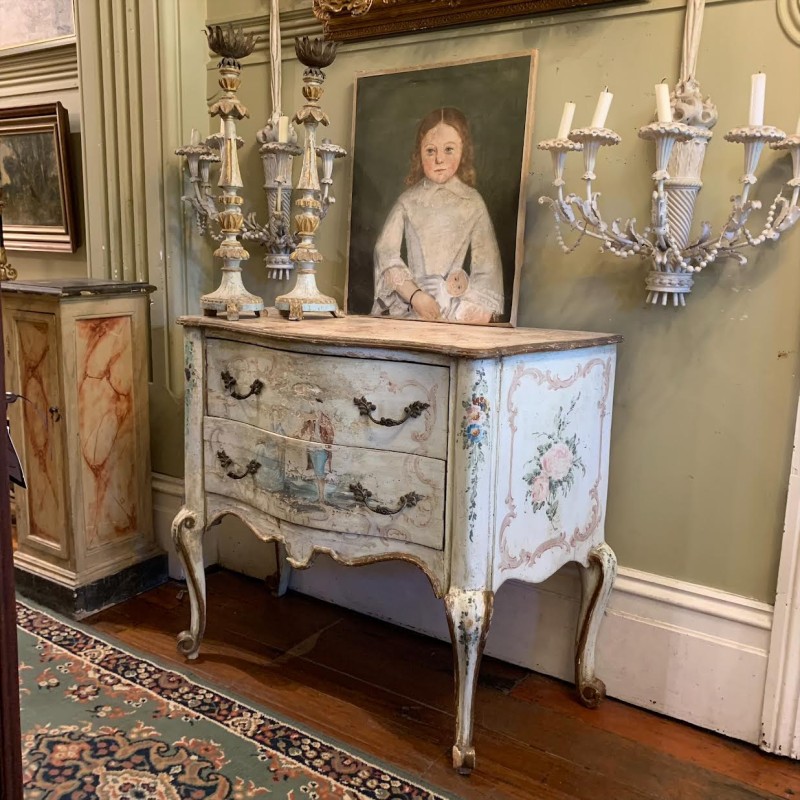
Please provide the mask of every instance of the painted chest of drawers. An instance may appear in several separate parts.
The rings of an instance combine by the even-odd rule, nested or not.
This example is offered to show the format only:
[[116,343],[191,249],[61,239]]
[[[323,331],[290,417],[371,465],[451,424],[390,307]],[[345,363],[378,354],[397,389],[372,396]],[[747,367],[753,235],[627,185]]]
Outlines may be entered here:
[[190,628],[179,635],[179,647],[190,659],[197,655],[205,625],[206,603],[201,541],[206,527],[225,514],[236,514],[260,539],[277,541],[290,567],[305,568],[322,552],[347,565],[404,559],[422,568],[445,605],[453,639],[458,706],[454,766],[466,771],[475,766],[472,739],[473,702],[480,659],[491,616],[494,593],[508,579],[540,583],[570,560],[581,565],[583,596],[576,645],[576,680],[582,701],[595,706],[605,689],[594,673],[595,640],[615,574],[615,557],[604,541],[610,426],[617,336],[575,332],[448,325],[358,317],[291,322],[273,316],[235,322],[209,317],[185,317],[186,435],[186,503],[173,522],[173,538],[186,571],[192,607]]
[[42,280],[2,283],[6,389],[24,397],[9,407],[11,428],[28,484],[27,489],[15,491],[17,546],[14,558],[18,588],[25,594],[77,618],[152,587],[166,580],[166,557],[155,542],[152,518],[148,396],[148,303],[152,285],[85,279]]

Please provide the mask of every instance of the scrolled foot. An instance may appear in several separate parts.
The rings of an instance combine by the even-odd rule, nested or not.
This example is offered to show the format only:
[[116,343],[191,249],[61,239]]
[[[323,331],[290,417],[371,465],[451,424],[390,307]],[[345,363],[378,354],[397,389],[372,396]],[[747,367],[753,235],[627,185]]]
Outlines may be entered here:
[[205,577],[203,559],[202,539],[205,529],[199,514],[192,509],[183,506],[176,516],[172,525],[172,535],[176,550],[186,577],[186,587],[190,602],[191,616],[189,629],[180,633],[177,638],[178,651],[189,659],[196,659],[205,627],[206,615]]
[[616,558],[610,547],[602,542],[589,553],[586,566],[581,565],[580,573],[581,577],[582,593],[576,641],[575,670],[575,681],[581,703],[590,708],[596,708],[606,695],[606,686],[595,674],[595,658],[597,641],[600,625],[607,609],[616,573]]
[[604,682],[598,678],[594,677],[586,681],[580,681],[577,686],[580,701],[586,708],[596,708],[606,696],[606,688]]
[[177,637],[177,649],[180,654],[191,660],[195,660],[198,656],[200,642],[199,637],[193,635],[188,629],[180,633]]
[[346,316],[345,312],[341,309],[337,308],[336,310],[332,312],[334,317],[337,318],[345,318]]
[[461,747],[455,744],[452,751],[453,765],[454,769],[458,770],[460,774],[468,775],[475,769],[476,760],[474,747]]

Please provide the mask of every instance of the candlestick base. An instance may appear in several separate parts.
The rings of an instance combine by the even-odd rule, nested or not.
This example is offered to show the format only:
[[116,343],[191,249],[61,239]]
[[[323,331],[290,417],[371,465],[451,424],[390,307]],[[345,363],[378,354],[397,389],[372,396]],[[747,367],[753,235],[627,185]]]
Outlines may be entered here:
[[315,272],[300,272],[297,276],[296,286],[288,294],[277,297],[274,304],[276,309],[290,320],[297,321],[304,319],[304,313],[330,313],[337,317],[345,317],[335,299],[321,293],[316,286]]
[[222,268],[222,281],[218,289],[211,293],[201,297],[200,305],[205,316],[215,316],[219,313],[224,313],[228,320],[235,321],[239,319],[241,313],[253,313],[258,317],[264,309],[264,303],[261,298],[248,292],[242,283],[241,270],[238,266],[234,267],[226,266]]

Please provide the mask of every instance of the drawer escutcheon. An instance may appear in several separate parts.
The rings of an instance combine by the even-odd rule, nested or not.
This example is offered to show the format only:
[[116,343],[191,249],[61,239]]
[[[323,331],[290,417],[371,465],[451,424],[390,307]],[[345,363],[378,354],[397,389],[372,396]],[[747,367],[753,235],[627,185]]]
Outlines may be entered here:
[[409,419],[419,417],[423,411],[430,407],[429,403],[419,401],[415,401],[404,408],[404,417],[397,420],[384,417],[377,419],[372,416],[372,412],[376,410],[376,405],[367,400],[365,396],[353,399],[354,404],[358,407],[361,416],[366,416],[373,422],[378,425],[390,427],[401,425]]
[[229,469],[235,464],[224,450],[218,450],[216,454],[222,469],[226,470],[227,477],[236,480],[240,480],[249,475],[254,475],[259,469],[261,464],[254,459],[250,460],[242,474],[237,474]]
[[393,509],[378,503],[371,505],[372,492],[364,488],[360,482],[355,484],[350,484],[349,489],[353,494],[356,502],[362,504],[375,513],[386,515],[393,515],[399,513],[406,508],[411,508],[417,505],[424,497],[412,491],[400,497],[398,507]]
[[239,400],[244,400],[251,396],[258,396],[264,387],[264,383],[260,379],[256,379],[250,384],[250,389],[246,394],[242,394],[236,391],[237,381],[227,370],[223,370],[220,375],[226,391],[232,398]]

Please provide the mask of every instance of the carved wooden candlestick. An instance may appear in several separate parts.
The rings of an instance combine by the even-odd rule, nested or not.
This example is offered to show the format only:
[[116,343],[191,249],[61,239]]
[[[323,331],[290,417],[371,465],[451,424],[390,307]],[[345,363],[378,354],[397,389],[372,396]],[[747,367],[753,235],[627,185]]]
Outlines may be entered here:
[[[220,133],[209,138],[202,145],[194,134],[190,145],[177,149],[176,154],[186,156],[195,195],[186,199],[193,204],[199,230],[203,232],[209,219],[217,219],[222,236],[211,234],[220,243],[213,256],[223,259],[221,284],[217,290],[200,298],[204,314],[212,316],[222,312],[231,320],[237,320],[241,312],[253,312],[257,317],[264,308],[263,300],[244,289],[241,273],[241,262],[249,259],[249,254],[241,244],[240,240],[244,218],[241,210],[243,199],[237,192],[243,185],[240,172],[237,151],[241,141],[236,134],[236,121],[249,116],[249,112],[237,98],[236,93],[240,85],[241,65],[239,60],[252,52],[256,42],[255,37],[229,25],[226,29],[219,26],[208,26],[206,32],[210,49],[221,57],[218,67],[220,75],[219,83],[224,95],[208,109],[210,116],[220,116],[222,123]],[[218,186],[223,190],[216,205],[210,191],[209,172],[211,163],[218,160],[221,164]],[[218,156],[210,145],[212,142],[218,149]]]
[[[337,44],[319,38],[297,37],[295,44],[297,57],[306,67],[303,77],[303,93],[306,103],[295,115],[293,121],[304,125],[305,135],[301,176],[297,185],[300,195],[295,202],[297,213],[294,219],[300,241],[290,258],[297,268],[297,281],[291,292],[276,298],[275,307],[291,320],[301,320],[306,312],[326,312],[343,317],[335,299],[321,293],[316,284],[316,265],[324,260],[316,246],[315,237],[320,222],[334,198],[329,194],[333,160],[346,154],[344,149],[325,140],[318,146],[316,142],[318,124],[329,125],[329,119],[319,106],[325,76],[322,70],[335,60]],[[318,156],[322,159],[323,177],[320,182],[317,161]]]

